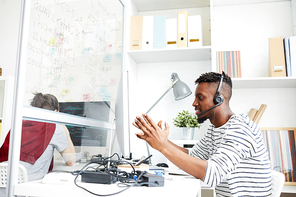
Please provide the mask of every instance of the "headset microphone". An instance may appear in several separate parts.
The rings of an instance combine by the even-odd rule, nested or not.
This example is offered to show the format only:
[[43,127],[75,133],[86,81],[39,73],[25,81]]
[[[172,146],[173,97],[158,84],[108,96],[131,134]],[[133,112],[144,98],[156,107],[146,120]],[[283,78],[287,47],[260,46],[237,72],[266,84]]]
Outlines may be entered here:
[[215,105],[216,106],[214,106],[198,115],[198,117],[202,115],[215,108],[223,103],[224,99],[222,95],[220,95],[220,91],[222,86],[224,76],[224,72],[222,72],[221,79],[217,90],[213,100]]
[[198,117],[204,114],[213,109],[222,104],[222,102],[219,103],[207,110],[198,115]]

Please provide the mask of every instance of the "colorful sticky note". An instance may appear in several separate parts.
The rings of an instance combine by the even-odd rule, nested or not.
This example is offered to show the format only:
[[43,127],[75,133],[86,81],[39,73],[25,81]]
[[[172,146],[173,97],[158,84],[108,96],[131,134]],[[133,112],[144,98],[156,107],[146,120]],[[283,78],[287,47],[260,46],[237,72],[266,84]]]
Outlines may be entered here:
[[111,101],[112,97],[112,94],[111,93],[107,93],[106,95],[105,93],[104,100],[105,101]]
[[85,48],[82,50],[82,54],[88,55],[90,52],[90,48]]
[[64,88],[61,93],[61,95],[66,96],[69,94],[70,90],[68,88]]
[[105,55],[103,59],[103,62],[110,62],[112,58],[112,55]]
[[111,80],[110,78],[109,85],[117,85],[118,79],[116,78],[112,78]]
[[120,50],[118,53],[117,51],[115,57],[121,57],[122,56],[122,52]]
[[105,96],[105,95],[107,92],[107,88],[100,88],[99,93],[97,93],[101,96]]
[[55,51],[55,48],[49,48],[47,54],[50,55],[54,55]]
[[51,47],[52,46],[56,45],[56,38],[51,38],[48,43]]
[[90,93],[86,93],[88,94],[83,94],[83,101],[90,101]]

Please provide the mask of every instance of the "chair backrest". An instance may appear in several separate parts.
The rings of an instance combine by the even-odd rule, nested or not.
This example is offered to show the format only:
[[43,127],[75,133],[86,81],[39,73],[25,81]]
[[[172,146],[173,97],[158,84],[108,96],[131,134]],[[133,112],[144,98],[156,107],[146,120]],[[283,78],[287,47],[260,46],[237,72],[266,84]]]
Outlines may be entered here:
[[285,181],[285,177],[283,173],[276,171],[272,170],[271,172],[271,176],[272,180],[271,179],[272,185],[272,197],[280,197],[281,192]]
[[[8,164],[8,162],[3,162],[1,163],[0,164],[0,187],[6,187],[7,183]],[[25,167],[23,165],[19,164],[18,182],[19,183],[21,183],[28,182],[28,178],[27,171]]]

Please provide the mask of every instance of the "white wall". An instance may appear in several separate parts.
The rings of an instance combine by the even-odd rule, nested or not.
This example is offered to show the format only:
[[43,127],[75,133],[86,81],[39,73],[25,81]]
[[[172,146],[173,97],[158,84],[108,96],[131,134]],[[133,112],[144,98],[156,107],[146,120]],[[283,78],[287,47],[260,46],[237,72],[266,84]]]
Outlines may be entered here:
[[256,77],[268,77],[269,51],[268,38],[272,37],[291,36],[293,35],[293,29],[291,13],[291,1],[287,1],[283,2],[266,3],[256,4],[248,4],[224,6],[214,6],[213,13],[213,21],[212,46],[217,50],[241,50],[241,56],[242,76],[243,78]]
[[[220,6],[214,6],[213,12],[214,28],[212,36],[213,47],[217,50],[241,50],[242,78],[264,77],[268,77],[269,57],[269,49],[268,38],[291,36],[293,35],[293,29],[291,7],[291,1],[285,1],[281,2],[236,5]],[[260,127],[295,127],[296,112],[292,109],[295,109],[295,88],[259,89],[254,88],[250,89],[234,89],[231,105],[234,112],[248,112],[250,108],[259,108],[261,104],[267,104],[267,108],[259,123]]]
[[14,76],[15,74],[16,57],[19,26],[20,10],[21,5],[21,1],[19,0],[1,0],[0,3],[0,28],[1,26],[0,35],[0,66],[2,69],[2,76]]

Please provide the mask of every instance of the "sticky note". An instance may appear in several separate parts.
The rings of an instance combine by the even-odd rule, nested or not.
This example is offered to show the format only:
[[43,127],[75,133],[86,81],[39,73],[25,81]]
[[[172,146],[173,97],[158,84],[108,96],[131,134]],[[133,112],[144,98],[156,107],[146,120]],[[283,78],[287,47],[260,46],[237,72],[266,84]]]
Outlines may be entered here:
[[68,88],[64,88],[61,93],[61,95],[65,96],[69,95],[70,90]]
[[110,55],[105,55],[103,59],[103,62],[110,62],[112,58],[112,56]]
[[83,94],[83,101],[90,101],[90,93],[86,93],[88,94]]
[[111,80],[110,78],[109,85],[117,85],[118,79],[116,78],[112,78]]
[[111,101],[112,97],[112,94],[110,93],[106,93],[104,97],[104,101]]
[[97,93],[101,96],[105,96],[105,95],[107,92],[107,88],[100,88],[99,93]]
[[48,43],[51,47],[52,46],[56,45],[56,40],[58,39],[54,38],[51,38]]

